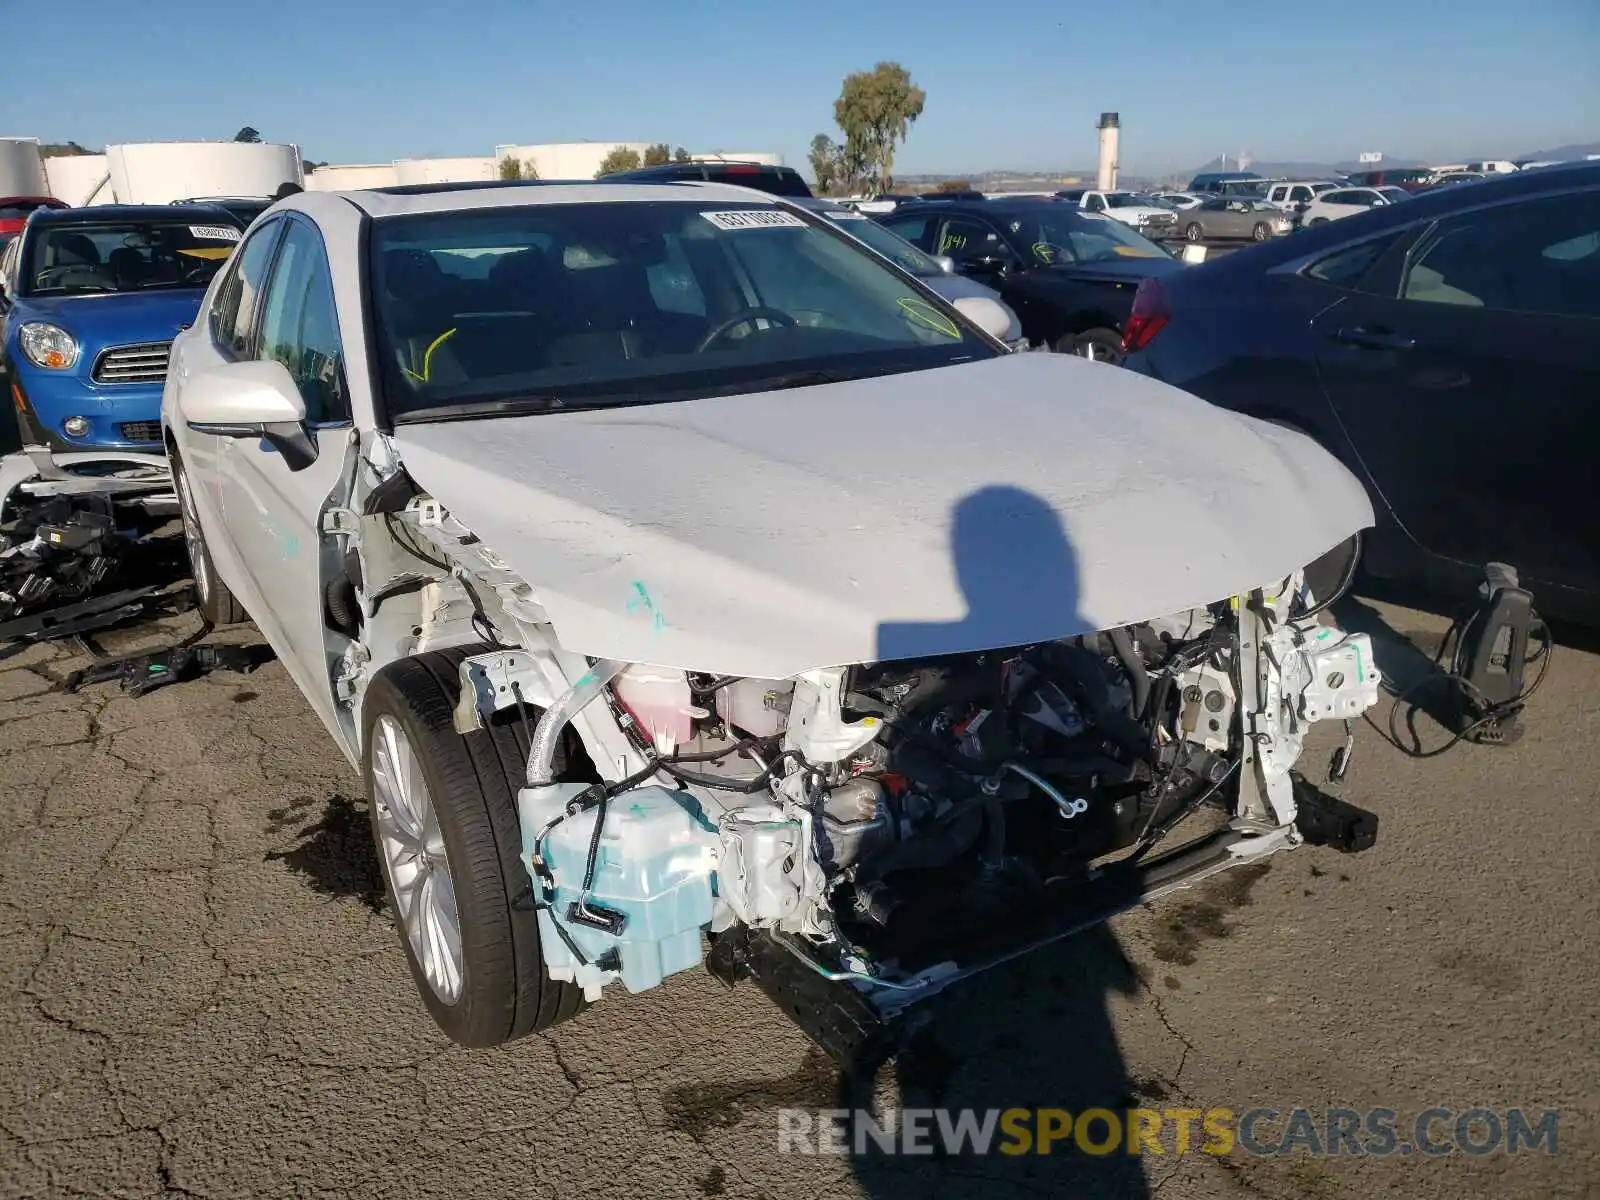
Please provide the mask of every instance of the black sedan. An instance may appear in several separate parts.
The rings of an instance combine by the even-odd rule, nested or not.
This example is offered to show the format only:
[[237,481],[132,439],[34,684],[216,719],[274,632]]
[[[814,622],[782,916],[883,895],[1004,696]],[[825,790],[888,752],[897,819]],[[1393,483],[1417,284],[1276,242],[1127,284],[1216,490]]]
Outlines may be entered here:
[[906,204],[876,219],[929,254],[950,256],[959,271],[996,289],[1018,316],[1025,339],[1057,350],[1109,361],[1119,360],[1123,327],[1140,281],[1181,272],[1185,267],[1168,252],[1116,220],[1081,212],[1075,204],[1052,198],[930,200]]
[[1474,582],[1489,559],[1512,563],[1531,584],[1542,612],[1600,622],[1600,163],[1558,167],[1438,190],[1239,253],[1142,287],[1127,330],[1128,366],[1223,406],[1301,428],[1338,455],[1365,481],[1381,518],[1369,543],[1366,565],[1374,573],[1426,580],[1453,590]]

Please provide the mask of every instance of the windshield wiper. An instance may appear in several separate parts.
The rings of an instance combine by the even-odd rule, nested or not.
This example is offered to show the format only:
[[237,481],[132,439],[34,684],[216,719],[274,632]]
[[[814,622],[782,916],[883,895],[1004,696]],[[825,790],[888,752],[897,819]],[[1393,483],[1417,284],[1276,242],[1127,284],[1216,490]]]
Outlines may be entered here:
[[468,401],[409,409],[394,415],[395,424],[428,422],[601,409],[627,403],[626,399],[611,401],[568,400],[556,395],[526,395],[492,400]]
[[758,385],[748,390],[770,391],[829,384],[839,382],[844,378],[860,377],[851,373],[843,374],[818,370],[810,370],[779,377],[768,382],[757,381]]
[[33,288],[29,294],[36,295],[60,293],[65,294],[89,294],[114,293],[119,290],[115,286],[103,284],[80,284],[76,285],[64,285]]

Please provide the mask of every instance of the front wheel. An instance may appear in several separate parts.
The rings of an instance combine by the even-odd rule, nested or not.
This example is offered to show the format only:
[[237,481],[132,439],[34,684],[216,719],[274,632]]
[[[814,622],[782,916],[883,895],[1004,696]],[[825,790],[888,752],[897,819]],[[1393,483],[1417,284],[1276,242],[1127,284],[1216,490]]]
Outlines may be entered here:
[[[462,735],[454,730],[453,713],[459,693],[459,662],[470,651],[459,648],[395,660],[378,673],[367,690],[363,708],[363,770],[376,846],[404,952],[423,1002],[442,1031],[460,1045],[479,1048],[500,1045],[570,1018],[584,1007],[581,988],[547,976],[523,849],[515,796],[525,777],[528,748],[525,728],[513,719]],[[566,759],[558,753],[557,771],[565,774]]]
[[1197,222],[1190,222],[1185,229],[1185,237],[1188,242],[1197,244],[1203,241],[1204,233],[1201,225]]
[[1257,242],[1265,242],[1271,235],[1271,231],[1268,225],[1264,223],[1259,222],[1254,225],[1252,232],[1252,239]]
[[175,490],[178,494],[185,544],[195,588],[196,606],[201,615],[210,625],[218,627],[240,623],[248,619],[246,612],[217,574],[213,560],[208,549],[189,481],[180,461],[172,456],[171,467]]

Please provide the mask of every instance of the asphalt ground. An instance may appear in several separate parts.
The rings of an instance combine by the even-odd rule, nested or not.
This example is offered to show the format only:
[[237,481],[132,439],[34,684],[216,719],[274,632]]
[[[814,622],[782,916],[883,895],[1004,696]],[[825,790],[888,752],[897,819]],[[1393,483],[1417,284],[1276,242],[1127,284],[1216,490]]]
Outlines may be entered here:
[[[438,1035],[416,997],[383,899],[358,783],[278,664],[172,686],[135,700],[106,685],[68,696],[56,686],[83,653],[59,644],[21,649],[0,663],[0,1195],[270,1197],[1110,1197],[1575,1197],[1600,1195],[1600,975],[1596,805],[1600,786],[1600,657],[1563,646],[1531,707],[1527,737],[1513,748],[1462,747],[1428,762],[1403,757],[1363,724],[1344,795],[1382,815],[1378,846],[1358,856],[1306,847],[1165,900],[972,982],[933,1003],[919,1036],[875,1081],[881,1107],[1251,1109],[1395,1109],[1402,1132],[1428,1107],[1558,1110],[1557,1152],[1364,1156],[1177,1153],[1170,1126],[1162,1156],[1092,1155],[1062,1143],[1049,1156],[780,1153],[779,1119],[838,1104],[839,1074],[751,984],[729,990],[697,970],[637,997],[615,992],[573,1022],[499,1051],[462,1051]],[[1383,638],[1378,660],[1397,677],[1417,669],[1446,624],[1435,615],[1359,601],[1345,615]],[[195,628],[190,617],[104,638],[116,652],[159,646]]]

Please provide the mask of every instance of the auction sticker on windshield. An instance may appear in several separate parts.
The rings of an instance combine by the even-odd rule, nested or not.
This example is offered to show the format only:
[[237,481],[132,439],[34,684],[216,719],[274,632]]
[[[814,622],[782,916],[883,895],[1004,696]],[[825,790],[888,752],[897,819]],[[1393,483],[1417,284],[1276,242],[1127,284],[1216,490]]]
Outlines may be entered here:
[[231,227],[209,226],[200,226],[190,225],[188,230],[193,237],[238,242],[241,236],[239,231]]
[[705,211],[699,214],[719,229],[728,230],[738,230],[780,227],[806,227],[806,222],[791,213],[774,209],[760,210]]

